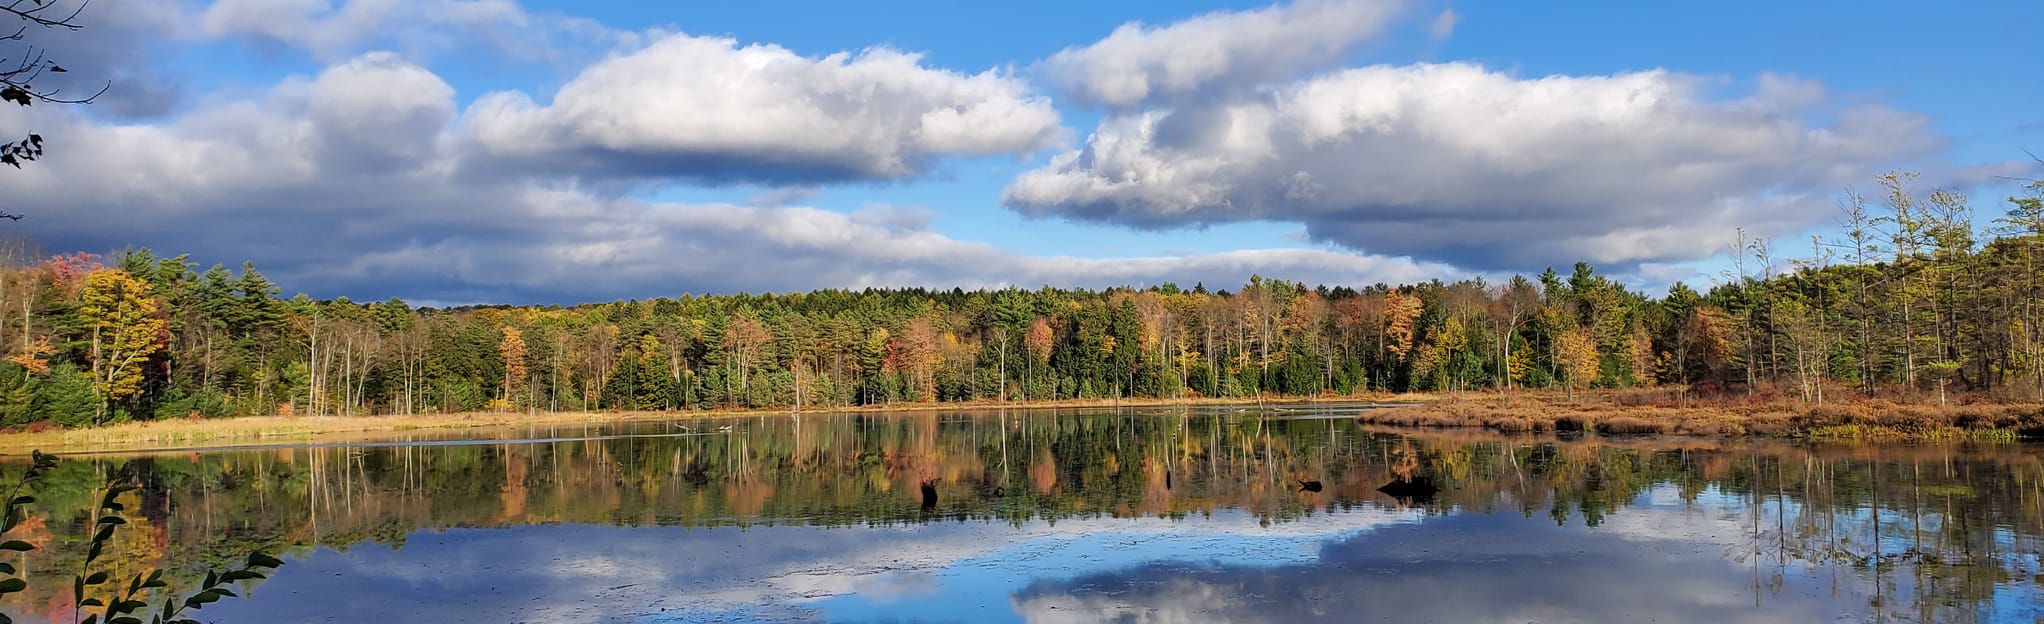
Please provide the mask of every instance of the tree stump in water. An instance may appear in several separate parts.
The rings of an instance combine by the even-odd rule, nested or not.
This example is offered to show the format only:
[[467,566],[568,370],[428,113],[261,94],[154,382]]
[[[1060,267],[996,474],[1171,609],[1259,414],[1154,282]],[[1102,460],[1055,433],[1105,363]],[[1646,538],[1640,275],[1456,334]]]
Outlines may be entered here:
[[1377,490],[1403,502],[1413,504],[1423,504],[1430,501],[1441,490],[1432,483],[1430,478],[1423,476],[1418,476],[1408,479],[1397,479],[1379,488]]

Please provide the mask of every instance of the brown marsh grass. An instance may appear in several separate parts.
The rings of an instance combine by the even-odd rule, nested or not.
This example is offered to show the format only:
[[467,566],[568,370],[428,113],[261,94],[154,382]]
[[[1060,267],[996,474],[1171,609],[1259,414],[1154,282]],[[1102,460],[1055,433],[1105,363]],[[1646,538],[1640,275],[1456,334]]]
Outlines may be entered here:
[[2044,403],[1977,403],[1942,405],[1899,402],[1885,398],[1841,400],[1815,405],[1777,396],[1761,401],[1746,397],[1698,397],[1677,389],[1620,391],[1576,397],[1575,401],[1544,395],[1472,395],[1413,406],[1365,411],[1358,419],[1370,424],[1428,428],[1471,427],[1507,432],[1592,431],[1602,434],[1669,434],[1693,436],[1767,436],[1823,439],[1986,440],[2044,437]]

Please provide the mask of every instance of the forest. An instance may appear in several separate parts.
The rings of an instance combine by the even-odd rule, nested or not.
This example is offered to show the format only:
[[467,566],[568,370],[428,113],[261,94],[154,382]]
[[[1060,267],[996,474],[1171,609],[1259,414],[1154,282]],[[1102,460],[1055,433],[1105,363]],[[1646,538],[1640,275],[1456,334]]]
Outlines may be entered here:
[[1141,289],[879,289],[671,297],[566,306],[413,307],[398,299],[370,303],[287,297],[253,266],[199,268],[186,255],[164,256],[147,249],[43,256],[29,240],[15,240],[0,255],[0,427],[78,427],[140,420],[258,415],[360,415],[542,410],[818,409],[911,403],[1347,395],[1366,392],[1555,390],[1682,385],[1695,391],[1731,395],[1767,392],[1817,404],[1831,397],[1885,394],[1916,401],[2037,400],[2044,393],[2044,184],[2032,182],[1997,211],[1978,215],[1966,195],[1945,188],[1916,193],[1914,173],[1889,173],[1867,194],[1847,190],[1839,200],[1839,235],[1792,245],[1738,235],[1727,271],[1703,291],[1679,282],[1657,297],[1631,290],[1585,264],[1502,281],[1316,286],[1259,276],[1231,289],[1167,284]]

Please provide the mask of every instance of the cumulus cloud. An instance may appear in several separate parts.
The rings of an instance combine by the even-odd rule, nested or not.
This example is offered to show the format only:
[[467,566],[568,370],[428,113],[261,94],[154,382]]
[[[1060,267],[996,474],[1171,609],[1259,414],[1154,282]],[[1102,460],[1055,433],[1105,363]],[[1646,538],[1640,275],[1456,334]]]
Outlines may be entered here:
[[803,207],[656,202],[592,190],[571,177],[496,173],[459,121],[455,90],[430,71],[392,54],[373,52],[333,66],[316,75],[289,79],[253,98],[224,102],[161,124],[107,124],[62,109],[37,107],[0,120],[0,133],[36,127],[53,140],[48,158],[10,176],[10,198],[32,215],[19,226],[54,249],[110,250],[138,244],[171,253],[191,251],[201,263],[253,260],[275,280],[314,295],[380,299],[391,296],[456,303],[589,301],[688,292],[786,291],[865,286],[1109,285],[1173,280],[1231,284],[1258,272],[1346,283],[1431,277],[1436,269],[1401,260],[1319,250],[1269,250],[1129,260],[1029,256],[936,233],[928,210],[879,206],[851,215]]
[[733,39],[676,34],[590,66],[543,105],[516,91],[483,96],[467,113],[464,131],[477,150],[493,159],[522,162],[535,169],[566,170],[593,176],[680,177],[712,182],[743,181],[777,183],[909,178],[929,171],[937,157],[1025,154],[1055,145],[1060,132],[1059,117],[1047,99],[1031,93],[1027,83],[994,70],[970,75],[922,66],[918,55],[881,48],[809,58],[772,44],[741,45]]
[[1941,146],[1925,118],[1874,105],[1828,110],[1822,86],[1768,75],[1747,98],[1713,99],[1706,78],[1658,70],[1603,76],[1553,76],[1525,79],[1467,63],[1362,67],[1271,87],[1266,97],[1109,115],[1083,146],[1015,179],[1004,193],[1005,203],[1027,214],[1157,229],[1257,220],[1303,223],[1312,238],[1374,253],[1412,257],[1478,269],[1517,269],[1578,260],[1617,264],[1701,258],[1717,253],[1736,226],[1763,235],[1791,233],[1826,218],[1834,205],[1827,194],[1899,158],[1925,154]]
[[1408,8],[1406,0],[1302,0],[1249,11],[1210,13],[1158,28],[1134,21],[1120,26],[1105,38],[1091,45],[1064,49],[1042,63],[1048,79],[1082,103],[1111,108],[1128,108],[1206,92],[1251,88],[1334,62],[1354,46],[1377,34]]

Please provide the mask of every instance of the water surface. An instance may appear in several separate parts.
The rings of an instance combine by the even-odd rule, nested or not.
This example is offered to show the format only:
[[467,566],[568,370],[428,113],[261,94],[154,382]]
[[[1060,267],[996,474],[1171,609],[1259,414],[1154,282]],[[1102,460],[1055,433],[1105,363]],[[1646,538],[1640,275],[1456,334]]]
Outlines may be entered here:
[[[128,497],[132,521],[120,535],[117,577],[160,565],[188,585],[208,566],[263,548],[288,560],[276,575],[200,612],[210,621],[462,622],[921,621],[1017,622],[1574,621],[1646,622],[2035,621],[2044,616],[2039,535],[2044,532],[2044,448],[2026,445],[1811,445],[1777,441],[1529,436],[1371,429],[1349,419],[1356,405],[1254,409],[1235,408],[814,415],[493,431],[499,440],[424,438],[373,443],[72,457],[50,477],[38,515],[17,531],[46,547],[17,559],[30,570],[31,590],[0,605],[19,618],[70,614],[69,577],[81,560],[92,487],[110,475],[135,475],[146,487]],[[1379,486],[1425,480],[1441,490],[1432,496],[1391,498]]]

